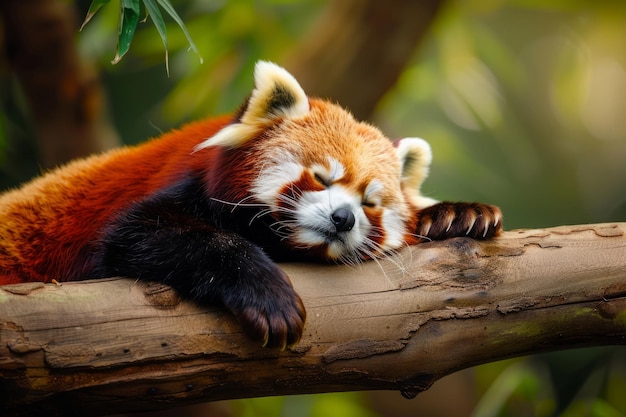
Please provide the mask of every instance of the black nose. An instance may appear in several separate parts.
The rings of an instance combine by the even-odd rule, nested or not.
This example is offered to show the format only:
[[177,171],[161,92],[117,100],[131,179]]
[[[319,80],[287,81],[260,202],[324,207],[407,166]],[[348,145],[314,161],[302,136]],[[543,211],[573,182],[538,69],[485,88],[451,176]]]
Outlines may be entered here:
[[355,217],[353,213],[349,210],[345,208],[339,208],[332,213],[330,217],[332,221],[336,228],[336,232],[343,232],[348,231],[352,229],[355,223]]

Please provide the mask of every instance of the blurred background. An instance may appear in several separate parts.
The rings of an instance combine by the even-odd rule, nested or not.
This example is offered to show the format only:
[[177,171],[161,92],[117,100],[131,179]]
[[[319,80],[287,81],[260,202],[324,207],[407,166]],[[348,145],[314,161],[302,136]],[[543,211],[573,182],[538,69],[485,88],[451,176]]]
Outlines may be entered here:
[[[83,29],[77,32],[91,2],[56,0],[4,0],[0,6],[0,189],[11,187],[69,159],[123,144],[139,143],[192,119],[234,111],[251,89],[253,65],[258,58],[275,61],[293,73],[310,95],[333,99],[353,111],[357,117],[379,126],[389,137],[420,136],[431,142],[435,160],[424,190],[436,199],[476,200],[502,206],[506,229],[543,227],[592,222],[626,221],[626,1],[553,0],[549,2],[534,0],[417,1],[413,0],[302,0],[202,0],[172,1],[199,52],[193,52],[183,31],[173,19],[166,18],[168,66],[162,39],[150,20],[139,24],[127,56],[114,65],[120,11],[118,1],[105,5]],[[240,400],[209,405],[212,415],[235,416],[569,416],[626,416],[626,351],[622,348],[596,348],[545,354],[484,365],[446,377],[412,401],[402,399],[398,393],[350,393]],[[180,410],[187,415],[207,415],[206,404]]]

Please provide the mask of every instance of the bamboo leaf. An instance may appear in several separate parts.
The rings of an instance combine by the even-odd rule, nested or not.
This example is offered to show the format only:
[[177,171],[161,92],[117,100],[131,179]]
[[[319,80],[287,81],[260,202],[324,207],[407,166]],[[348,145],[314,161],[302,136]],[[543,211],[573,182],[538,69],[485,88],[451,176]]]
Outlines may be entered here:
[[90,5],[86,16],[79,30],[80,30],[81,32],[84,27],[91,19],[101,7],[109,3],[111,1],[109,0],[93,0]]
[[154,0],[143,0],[146,10],[153,22],[162,40],[164,46],[165,52],[165,58],[166,70],[169,78],[169,69],[168,48],[167,39],[166,26],[161,13],[158,6]]
[[201,63],[204,62],[188,31],[184,23],[171,4],[168,0],[156,0],[159,5],[172,17],[182,30],[189,44],[191,49],[199,56]]
[[117,64],[128,51],[131,43],[139,20],[140,8],[139,0],[121,0],[121,17],[118,34],[118,41],[116,54],[111,64]]

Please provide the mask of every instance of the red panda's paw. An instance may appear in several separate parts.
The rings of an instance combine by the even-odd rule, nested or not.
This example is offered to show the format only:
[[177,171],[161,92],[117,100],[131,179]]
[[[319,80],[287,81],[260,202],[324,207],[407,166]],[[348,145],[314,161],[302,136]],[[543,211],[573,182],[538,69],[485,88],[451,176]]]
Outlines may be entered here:
[[306,311],[301,299],[293,288],[287,275],[276,266],[275,274],[271,278],[263,277],[255,282],[264,284],[262,288],[241,287],[224,299],[224,304],[235,316],[248,336],[261,341],[264,347],[277,347],[283,350],[288,346],[294,346],[301,338],[306,317]]
[[465,236],[477,239],[489,239],[499,234],[502,230],[502,213],[497,206],[479,203],[449,202],[441,202],[419,211],[416,232],[419,236],[434,240],[440,240],[448,238]]

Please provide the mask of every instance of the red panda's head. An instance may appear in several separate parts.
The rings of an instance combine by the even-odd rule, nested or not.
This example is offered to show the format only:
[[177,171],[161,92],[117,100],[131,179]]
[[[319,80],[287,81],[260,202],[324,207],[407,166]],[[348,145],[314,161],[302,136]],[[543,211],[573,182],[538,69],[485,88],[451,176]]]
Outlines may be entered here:
[[236,121],[197,146],[197,150],[217,146],[238,152],[236,163],[246,171],[247,203],[254,202],[263,204],[266,213],[274,218],[274,229],[292,248],[312,251],[325,259],[348,262],[379,255],[403,246],[408,232],[405,225],[412,211],[435,202],[420,195],[419,189],[428,172],[431,156],[429,145],[421,139],[407,138],[393,143],[375,127],[355,120],[349,112],[334,104],[318,99],[309,99],[295,79],[286,70],[268,62],[258,62],[255,72],[255,88]]

